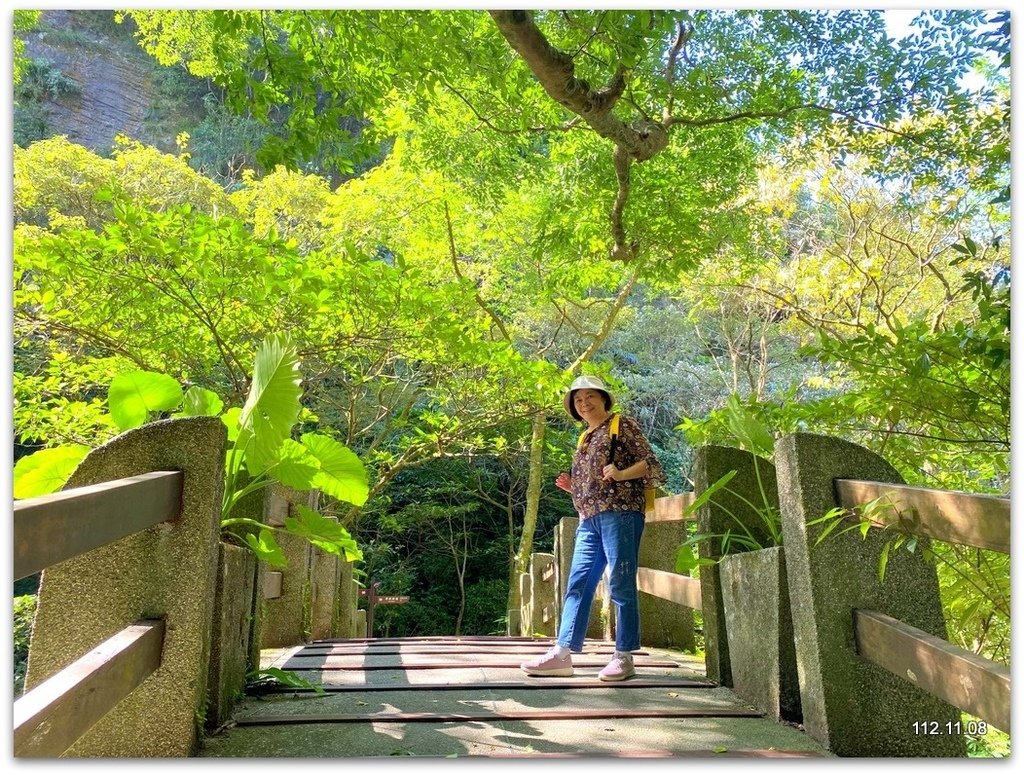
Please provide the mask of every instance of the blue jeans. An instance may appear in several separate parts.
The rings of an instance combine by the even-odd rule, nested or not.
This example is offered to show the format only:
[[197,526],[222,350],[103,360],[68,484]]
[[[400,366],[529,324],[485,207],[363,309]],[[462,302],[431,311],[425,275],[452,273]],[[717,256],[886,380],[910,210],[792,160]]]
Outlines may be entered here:
[[616,612],[615,642],[617,651],[631,651],[640,648],[638,595],[636,584],[639,545],[644,526],[644,515],[639,511],[617,512],[608,511],[580,521],[576,534],[574,551],[561,613],[557,644],[578,653],[582,650],[596,589],[606,567],[610,568],[609,591]]

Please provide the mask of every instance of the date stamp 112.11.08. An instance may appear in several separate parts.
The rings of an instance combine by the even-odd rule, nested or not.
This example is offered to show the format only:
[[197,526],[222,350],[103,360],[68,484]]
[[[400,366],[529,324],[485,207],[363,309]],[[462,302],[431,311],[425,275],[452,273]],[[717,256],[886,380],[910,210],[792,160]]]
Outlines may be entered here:
[[987,731],[987,723],[981,720],[961,721],[946,721],[927,720],[912,722],[913,733],[919,735],[984,735]]

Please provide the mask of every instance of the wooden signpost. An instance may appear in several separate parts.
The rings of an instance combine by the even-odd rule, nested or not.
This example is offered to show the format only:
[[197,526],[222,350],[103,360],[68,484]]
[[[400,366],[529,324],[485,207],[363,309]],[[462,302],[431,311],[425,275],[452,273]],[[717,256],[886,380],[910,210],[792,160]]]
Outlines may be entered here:
[[359,591],[359,596],[367,598],[367,629],[366,638],[373,638],[373,630],[374,612],[376,605],[391,604],[403,604],[409,602],[409,597],[402,595],[386,595],[382,596],[377,594],[381,582],[373,582],[370,586]]

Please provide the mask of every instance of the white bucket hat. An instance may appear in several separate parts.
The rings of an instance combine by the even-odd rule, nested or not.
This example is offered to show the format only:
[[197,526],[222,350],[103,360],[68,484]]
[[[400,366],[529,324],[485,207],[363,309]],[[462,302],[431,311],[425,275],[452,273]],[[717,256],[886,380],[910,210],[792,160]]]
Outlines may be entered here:
[[578,421],[583,420],[573,406],[573,394],[576,390],[583,389],[591,389],[599,391],[605,394],[608,398],[607,409],[614,405],[614,396],[605,386],[601,379],[596,377],[584,375],[577,378],[563,396],[563,404],[566,411],[572,418]]

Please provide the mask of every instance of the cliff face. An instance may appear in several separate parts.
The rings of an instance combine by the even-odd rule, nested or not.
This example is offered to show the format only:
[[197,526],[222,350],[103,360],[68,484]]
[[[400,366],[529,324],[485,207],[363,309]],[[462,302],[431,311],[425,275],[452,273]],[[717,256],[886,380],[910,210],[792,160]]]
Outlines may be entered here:
[[154,81],[159,65],[137,46],[127,25],[115,24],[112,11],[44,10],[37,28],[25,35],[26,53],[36,63],[48,63],[48,73],[60,75],[71,90],[58,95],[48,94],[37,100],[45,125],[45,136],[66,135],[69,140],[102,154],[109,152],[116,135],[123,134],[166,151],[174,150],[175,128],[159,117],[176,112],[157,98]]

